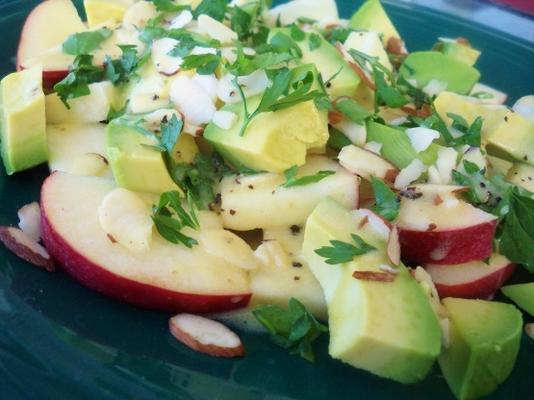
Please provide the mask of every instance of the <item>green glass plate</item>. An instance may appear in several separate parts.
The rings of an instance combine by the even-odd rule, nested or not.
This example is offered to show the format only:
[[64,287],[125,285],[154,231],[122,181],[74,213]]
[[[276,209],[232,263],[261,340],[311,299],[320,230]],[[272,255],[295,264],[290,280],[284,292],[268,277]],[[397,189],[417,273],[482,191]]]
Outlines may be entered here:
[[[318,359],[315,364],[290,356],[260,335],[241,334],[249,354],[238,361],[211,358],[191,351],[175,341],[167,331],[167,314],[142,310],[110,300],[83,287],[61,272],[50,274],[24,263],[0,246],[0,399],[207,399],[363,399],[447,399],[452,397],[437,367],[418,385],[404,386],[349,367],[329,358],[327,354],[327,338],[323,338],[317,346]],[[512,100],[523,94],[533,93],[534,49],[531,43],[451,15],[406,3],[398,5],[388,3],[388,11],[412,50],[429,48],[437,36],[465,36],[484,52],[479,64],[485,82],[508,92]],[[16,210],[21,206],[38,198],[40,184],[48,171],[42,167],[9,178],[0,171],[0,225],[16,224]],[[0,33],[2,37],[0,76],[13,70],[18,37],[24,18],[38,0],[0,1]],[[491,398],[496,399],[534,399],[532,372],[534,368],[534,341],[524,336],[518,361],[511,377]],[[362,2],[339,1],[341,14],[346,17]]]

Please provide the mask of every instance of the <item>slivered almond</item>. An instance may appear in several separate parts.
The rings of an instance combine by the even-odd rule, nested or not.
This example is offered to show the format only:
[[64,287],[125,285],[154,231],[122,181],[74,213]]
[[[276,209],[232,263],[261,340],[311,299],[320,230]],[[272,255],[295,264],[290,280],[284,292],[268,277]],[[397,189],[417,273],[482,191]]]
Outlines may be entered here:
[[396,55],[402,56],[407,54],[407,52],[404,41],[400,39],[395,37],[392,37],[388,39],[386,46],[386,51],[389,53]]
[[18,225],[21,230],[37,242],[39,242],[41,238],[41,228],[40,217],[41,217],[39,204],[37,202],[33,202],[26,205],[19,209],[18,212],[19,223]]
[[361,280],[381,282],[394,282],[396,275],[389,272],[364,271],[354,271],[352,276],[356,279]]
[[424,104],[421,108],[417,109],[414,107],[409,106],[405,106],[401,107],[401,110],[407,114],[411,116],[415,116],[423,118],[426,117],[430,116],[432,113],[432,109],[429,105]]
[[196,315],[183,313],[175,316],[169,320],[169,328],[172,335],[181,342],[192,349],[212,356],[230,358],[243,356],[245,352],[244,347],[239,337],[232,331],[224,325],[216,321]]
[[38,243],[23,231],[17,228],[2,226],[0,229],[0,241],[11,251],[19,257],[34,265],[45,269],[50,272],[55,271],[55,265],[53,260],[45,248]]
[[330,124],[333,125],[340,123],[344,118],[342,114],[338,112],[334,111],[329,111],[328,114],[328,119]]
[[434,205],[438,206],[439,205],[443,203],[444,201],[442,197],[438,194],[437,193],[435,197],[434,198],[434,202],[433,200]]
[[526,323],[524,329],[525,329],[525,333],[533,340],[534,340],[534,323]]
[[393,226],[390,232],[387,244],[387,255],[391,263],[397,267],[400,263],[400,258],[401,252],[399,240],[399,236],[397,226]]

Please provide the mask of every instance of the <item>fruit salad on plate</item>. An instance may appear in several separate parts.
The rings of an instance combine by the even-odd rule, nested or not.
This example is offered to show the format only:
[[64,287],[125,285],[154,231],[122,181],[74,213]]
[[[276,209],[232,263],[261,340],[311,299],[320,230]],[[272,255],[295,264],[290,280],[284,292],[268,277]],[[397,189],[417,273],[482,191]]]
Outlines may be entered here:
[[218,357],[247,356],[239,336],[219,321],[249,317],[290,353],[314,361],[314,340],[328,331],[332,358],[404,384],[421,381],[436,361],[453,393],[461,400],[487,396],[509,376],[518,353],[524,323],[522,312],[510,303],[490,301],[499,290],[531,317],[534,311],[534,279],[503,286],[515,271],[534,272],[534,96],[527,95],[508,108],[505,93],[482,84],[475,64],[481,53],[464,38],[438,38],[431,50],[410,52],[378,0],[368,0],[347,20],[339,18],[335,0],[295,0],[273,7],[266,0],[84,0],[87,21],[83,22],[71,0],[45,0],[32,11],[22,29],[16,71],[1,80],[1,155],[8,176],[47,162],[51,172],[42,185],[40,199],[19,209],[19,227],[0,227],[0,241],[22,259],[51,271],[61,268],[88,288],[134,305],[177,314],[169,320],[169,331],[188,347]]

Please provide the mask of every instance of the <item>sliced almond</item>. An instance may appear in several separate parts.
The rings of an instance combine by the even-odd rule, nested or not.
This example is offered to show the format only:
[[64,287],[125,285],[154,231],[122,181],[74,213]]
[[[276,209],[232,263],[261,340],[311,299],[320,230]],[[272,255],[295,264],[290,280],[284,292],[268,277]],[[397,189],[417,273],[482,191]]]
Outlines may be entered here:
[[244,347],[239,337],[232,331],[224,325],[216,321],[203,317],[191,314],[182,313],[175,316],[169,320],[169,328],[172,335],[181,342],[192,349],[212,356],[230,358],[243,356],[245,352]]
[[401,248],[400,247],[398,229],[394,225],[390,232],[387,244],[387,254],[389,259],[393,265],[398,266],[400,263]]
[[396,274],[388,272],[365,271],[354,271],[352,276],[356,279],[361,280],[381,282],[392,282],[395,280]]
[[37,202],[33,202],[24,206],[20,209],[18,211],[19,224],[18,225],[21,230],[38,243],[41,239],[41,224],[40,219],[41,217],[39,204]]
[[45,269],[50,272],[55,271],[55,265],[53,260],[45,248],[38,243],[23,231],[17,228],[4,226],[0,228],[0,241],[11,251],[19,257],[34,265]]
[[526,323],[524,329],[525,329],[525,333],[533,340],[534,340],[534,323]]

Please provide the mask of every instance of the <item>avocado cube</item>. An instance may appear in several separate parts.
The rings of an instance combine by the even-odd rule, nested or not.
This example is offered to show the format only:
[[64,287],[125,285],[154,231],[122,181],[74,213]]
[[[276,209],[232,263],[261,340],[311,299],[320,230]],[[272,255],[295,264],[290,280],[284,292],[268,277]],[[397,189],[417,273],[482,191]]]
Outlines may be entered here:
[[438,360],[443,374],[450,388],[458,399],[473,399],[483,397],[491,393],[508,377],[512,370],[519,350],[520,341],[522,330],[522,317],[520,311],[512,305],[502,303],[479,300],[452,298],[442,300],[448,314],[450,322],[450,345],[443,350]]
[[368,0],[354,13],[349,22],[349,27],[358,30],[378,32],[382,35],[383,44],[386,45],[391,38],[400,39],[400,35],[391,21],[379,0]]
[[[400,265],[393,281],[384,282],[370,280],[356,279],[352,276],[356,271],[381,273],[380,266],[390,263],[386,253],[387,233],[375,231],[374,225],[379,219],[362,210],[348,210],[332,199],[326,199],[320,203],[308,218],[305,229],[303,248],[303,255],[322,288],[326,299],[329,318],[330,336],[329,352],[331,356],[355,367],[364,369],[374,374],[404,383],[413,383],[421,380],[425,377],[439,353],[441,345],[441,333],[438,321],[423,289],[404,266]],[[329,265],[315,251],[321,247],[330,246],[333,239],[351,243],[354,232],[377,249],[339,265]]]
[[497,126],[495,130],[489,134],[487,150],[490,154],[503,158],[519,160],[530,165],[534,165],[534,122],[527,119],[516,113],[511,112],[506,115],[501,124]]
[[434,45],[433,49],[441,52],[467,64],[467,65],[472,66],[476,63],[481,53],[477,50],[471,47],[469,43],[456,39],[457,40],[446,38],[440,38],[438,42]]
[[521,308],[534,317],[534,281],[529,283],[517,284],[505,286],[501,288],[502,293],[509,298]]
[[450,56],[434,51],[423,51],[421,52],[413,52],[406,58],[399,71],[400,76],[417,88],[424,89],[431,81],[438,82],[445,85],[445,90],[460,94],[467,95],[478,81],[480,77],[479,71],[472,67]]
[[46,136],[45,98],[42,88],[42,71],[40,67],[34,67],[22,71],[10,74],[3,78],[0,84],[1,128],[0,134],[1,142],[1,152],[7,175],[33,167],[48,160],[48,152]]
[[114,120],[108,125],[106,133],[106,148],[109,162],[118,186],[135,191],[159,194],[168,191],[181,191],[171,178],[161,152],[154,147],[159,143],[156,138],[138,131],[127,124],[121,119]]

